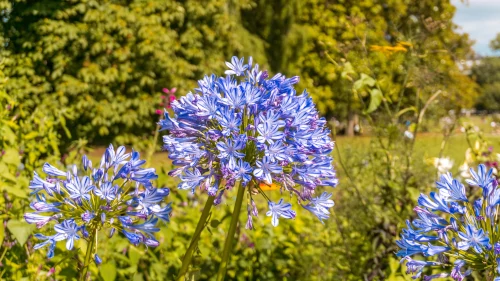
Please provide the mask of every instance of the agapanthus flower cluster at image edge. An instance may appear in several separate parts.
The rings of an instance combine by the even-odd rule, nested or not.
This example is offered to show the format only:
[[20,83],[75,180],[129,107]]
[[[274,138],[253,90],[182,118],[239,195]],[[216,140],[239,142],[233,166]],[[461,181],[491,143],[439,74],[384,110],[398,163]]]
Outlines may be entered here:
[[[48,245],[48,257],[53,258],[56,242],[65,240],[67,250],[73,250],[75,240],[83,239],[87,240],[96,239],[97,232],[107,230],[107,235],[112,236],[117,231],[121,232],[133,245],[143,244],[150,247],[156,247],[160,243],[154,238],[154,233],[159,231],[158,220],[168,222],[171,209],[171,205],[162,203],[169,192],[168,188],[154,188],[152,182],[157,176],[154,168],[142,168],[146,160],[141,160],[138,152],[126,153],[126,148],[122,146],[115,150],[111,144],[102,157],[99,167],[93,168],[92,163],[87,157],[83,155],[81,170],[74,164],[66,173],[47,163],[43,167],[43,172],[49,176],[44,179],[35,172],[34,177],[29,187],[37,199],[29,205],[36,212],[24,214],[24,218],[27,222],[41,228],[47,225],[53,227],[55,234],[48,236],[39,233],[34,236],[43,242],[35,245],[35,250]],[[91,242],[95,262],[99,264],[101,260],[96,252],[97,248],[95,244]]]
[[277,202],[272,202],[262,190],[261,185],[277,186],[283,192],[289,192],[295,195],[299,204],[314,214],[321,220],[329,218],[329,210],[334,204],[329,193],[325,192],[318,195],[316,189],[321,186],[332,187],[336,186],[337,180],[330,155],[334,146],[324,118],[320,118],[313,102],[305,90],[299,96],[293,86],[299,81],[298,76],[287,78],[280,73],[269,79],[267,71],[261,71],[257,64],[253,65],[251,57],[246,65],[243,58],[234,58],[225,64],[229,67],[224,78],[213,74],[200,80],[194,93],[190,93],[172,102],[171,106],[175,115],[171,117],[165,111],[165,119],[160,122],[161,128],[169,133],[163,137],[164,145],[174,165],[179,166],[170,172],[170,176],[178,176],[181,181],[179,188],[194,191],[197,187],[215,197],[215,205],[221,202],[223,194],[239,184],[247,188],[248,194],[248,215],[247,228],[253,228],[252,217],[258,213],[253,196],[259,193],[268,200],[269,210],[266,216],[272,216],[272,225],[277,226],[280,218],[294,218],[296,214],[291,205],[282,199]]
[[[411,222],[407,220],[407,228],[402,230],[401,239],[396,242],[400,249],[396,255],[402,258],[402,262],[406,261],[407,273],[411,273],[415,279],[420,277],[425,267],[434,267],[445,272],[432,275],[424,276],[422,280],[430,280],[440,278],[451,278],[457,281],[462,281],[473,272],[477,272],[481,276],[489,280],[500,281],[500,232],[497,225],[500,200],[500,189],[491,169],[487,171],[486,167],[480,164],[476,173],[472,168],[470,172],[472,177],[466,181],[470,188],[466,188],[459,180],[453,179],[450,173],[444,174],[437,183],[438,193],[432,191],[429,196],[421,194],[418,200],[418,206],[413,209],[419,217]],[[415,255],[421,255],[426,258],[435,256],[438,258],[431,260],[416,260],[410,257]],[[468,195],[466,189],[470,190]]]

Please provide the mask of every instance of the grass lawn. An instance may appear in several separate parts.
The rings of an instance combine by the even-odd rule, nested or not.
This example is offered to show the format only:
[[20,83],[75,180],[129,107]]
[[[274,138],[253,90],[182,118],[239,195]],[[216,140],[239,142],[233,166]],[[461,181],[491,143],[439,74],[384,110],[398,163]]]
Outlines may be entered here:
[[[440,151],[443,139],[443,135],[432,133],[425,133],[417,136],[414,150],[416,159],[420,158],[425,161],[438,156]],[[455,162],[452,172],[458,172],[458,167],[465,161],[465,152],[469,146],[467,142],[465,134],[458,132],[451,136],[446,143],[442,156],[451,158]],[[371,137],[367,136],[363,136],[361,137],[337,137],[336,144],[336,149],[338,149],[344,158],[346,150],[357,150],[361,154],[370,148]],[[496,153],[500,153],[500,134],[487,134],[485,137],[495,149]],[[334,158],[338,155],[335,152]]]
[[[443,138],[437,129],[430,132],[417,135],[414,152],[415,161],[419,159],[425,162],[439,156]],[[465,134],[460,132],[458,128],[448,140],[445,146],[442,156],[451,158],[454,162],[452,172],[456,174],[459,166],[465,161],[465,152],[469,146],[467,142]],[[358,136],[352,137],[338,136],[336,139],[336,150],[333,155],[336,162],[339,150],[343,158],[348,157],[348,151],[355,151],[357,155],[361,155],[370,148],[370,143],[374,138],[370,136]],[[485,133],[485,137],[496,150],[500,154],[500,134],[498,129],[496,130],[490,126],[491,118],[472,117],[462,120],[462,122],[472,123]],[[159,172],[162,168],[166,173],[173,168],[171,162],[168,158],[168,153],[164,152],[156,152],[147,164],[147,166],[156,168]],[[94,163],[98,164],[105,148],[100,147],[92,150],[89,156]],[[343,175],[339,163],[334,163],[340,176]],[[141,152],[141,158],[146,159],[147,153]]]

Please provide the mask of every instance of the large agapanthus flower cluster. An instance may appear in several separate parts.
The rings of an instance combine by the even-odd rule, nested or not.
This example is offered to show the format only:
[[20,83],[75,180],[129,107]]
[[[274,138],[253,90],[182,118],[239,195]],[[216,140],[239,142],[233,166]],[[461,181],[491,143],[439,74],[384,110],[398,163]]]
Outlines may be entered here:
[[[490,279],[500,280],[500,232],[497,224],[499,212],[500,196],[500,189],[491,169],[488,172],[484,165],[479,165],[478,171],[470,170],[472,177],[466,181],[470,188],[466,188],[462,183],[452,177],[450,173],[444,174],[437,183],[438,193],[432,191],[429,196],[421,194],[418,200],[419,205],[414,209],[418,216],[413,222],[407,221],[407,228],[402,230],[401,239],[396,242],[400,249],[396,254],[406,260],[407,272],[414,274],[414,279],[421,277],[424,267],[440,267],[447,272],[423,277],[424,281],[439,278],[450,277],[458,281],[464,280],[472,271],[476,271]],[[410,257],[417,254],[427,257],[436,256],[439,257],[433,261],[415,260]],[[466,189],[470,189],[470,194],[466,195]]]
[[[126,153],[125,147],[121,146],[115,151],[111,144],[102,157],[99,167],[92,168],[92,162],[84,155],[81,170],[74,164],[66,173],[47,163],[43,167],[43,171],[49,176],[43,180],[36,172],[29,186],[36,198],[29,206],[36,212],[24,214],[26,221],[40,228],[46,225],[52,225],[56,234],[48,236],[39,233],[34,236],[44,242],[35,245],[35,250],[48,245],[48,258],[53,257],[56,242],[65,240],[67,249],[71,251],[74,247],[74,241],[80,239],[97,239],[97,232],[101,230],[107,230],[110,237],[117,231],[121,232],[134,245],[144,244],[151,247],[156,247],[160,243],[154,238],[154,233],[160,230],[157,226],[159,220],[168,222],[171,209],[170,204],[162,204],[163,200],[170,193],[168,188],[154,188],[151,181],[157,178],[154,168],[142,168],[146,160],[141,160],[138,152]],[[94,255],[95,261],[100,264],[100,257]],[[93,240],[91,244],[95,254],[96,246]]]
[[164,138],[164,146],[177,168],[171,171],[170,175],[179,177],[181,181],[179,188],[194,191],[198,187],[215,197],[215,204],[221,203],[223,193],[239,184],[246,187],[249,195],[247,228],[252,228],[252,216],[257,216],[257,209],[252,196],[259,192],[268,200],[269,209],[267,215],[272,217],[272,224],[277,227],[279,218],[294,218],[295,214],[290,203],[285,203],[282,199],[277,202],[271,202],[261,188],[263,184],[273,186],[296,195],[298,203],[322,220],[329,217],[329,210],[334,204],[329,193],[325,192],[314,198],[318,186],[336,186],[337,180],[330,154],[334,146],[324,118],[320,118],[313,102],[306,91],[298,96],[293,86],[299,81],[298,77],[287,78],[280,73],[269,79],[267,71],[260,71],[258,65],[252,65],[252,58],[245,64],[243,59],[234,58],[225,64],[230,68],[225,73],[226,77],[206,76],[198,82],[199,87],[178,100],[171,102],[175,116],[171,117],[165,111],[165,119],[160,122],[161,128],[170,132]]

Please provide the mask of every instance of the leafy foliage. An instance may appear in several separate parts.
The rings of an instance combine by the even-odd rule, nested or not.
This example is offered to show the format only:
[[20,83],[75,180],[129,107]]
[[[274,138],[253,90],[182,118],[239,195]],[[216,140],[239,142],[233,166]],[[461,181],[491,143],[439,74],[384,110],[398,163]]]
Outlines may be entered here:
[[479,63],[472,68],[471,75],[477,82],[481,88],[481,93],[476,103],[476,108],[480,110],[486,110],[495,112],[500,110],[500,58],[496,57],[488,57],[481,59]]
[[193,87],[196,79],[213,70],[222,70],[223,63],[230,54],[248,47],[241,43],[251,40],[252,35],[233,32],[238,28],[237,18],[232,17],[225,1],[217,0],[206,1],[202,6],[196,1],[16,1],[0,2],[5,20],[2,27],[7,46],[6,75],[11,77],[5,86],[10,95],[21,101],[20,118],[25,118],[47,100],[52,101],[51,105],[57,120],[68,120],[60,123],[64,145],[71,139],[84,138],[93,143],[101,144],[113,139],[123,143],[137,143],[155,129],[154,104],[158,104],[161,89],[168,85],[174,85],[183,91]]
[[[455,9],[449,1],[405,1],[399,0],[390,2],[369,0],[357,1],[332,1],[311,0],[307,1],[259,1],[253,10],[245,12],[243,18],[246,27],[268,43],[266,50],[273,71],[301,76],[301,86],[310,89],[322,113],[344,121],[353,112],[359,112],[361,106],[352,96],[350,87],[342,77],[346,75],[341,65],[343,60],[350,62],[354,71],[366,73],[378,80],[382,91],[389,93],[388,98],[393,101],[402,100],[402,106],[412,104],[410,91],[403,88],[408,75],[418,75],[419,79],[429,84],[439,84],[447,94],[442,96],[460,106],[468,106],[472,104],[475,91],[473,82],[460,72],[455,62],[465,58],[470,52],[470,42],[466,34],[455,33],[452,19]],[[389,52],[382,52],[372,47],[391,48]],[[416,69],[410,69],[404,65],[410,60]],[[410,42],[405,47],[397,42]],[[407,52],[407,56],[395,55]],[[331,64],[332,59],[340,64]],[[380,93],[374,91],[375,97]]]

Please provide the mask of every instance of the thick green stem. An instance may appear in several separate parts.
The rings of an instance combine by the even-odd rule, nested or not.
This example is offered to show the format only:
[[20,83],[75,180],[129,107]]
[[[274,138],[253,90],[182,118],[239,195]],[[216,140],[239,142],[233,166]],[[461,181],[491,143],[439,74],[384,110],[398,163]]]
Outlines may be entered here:
[[240,184],[238,191],[235,205],[230,224],[230,227],[225,241],[222,258],[217,277],[216,281],[223,281],[225,277],[228,263],[231,252],[233,246],[233,242],[237,225],[239,220],[239,216],[241,209],[244,195],[245,187]]
[[92,256],[93,249],[96,245],[97,235],[97,229],[96,229],[94,230],[93,230],[89,237],[89,241],[88,243],[82,271],[80,277],[79,281],[86,281],[87,279],[88,270],[89,268]]
[[179,281],[185,280],[185,276],[188,271],[192,258],[194,252],[197,247],[198,241],[208,218],[215,199],[215,197],[211,197],[209,196],[203,209],[202,214],[198,222],[195,232],[192,237],[189,247],[186,252],[182,261],[182,265],[176,280]]

